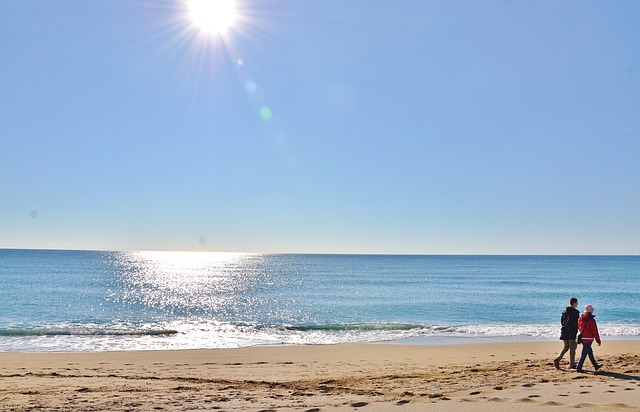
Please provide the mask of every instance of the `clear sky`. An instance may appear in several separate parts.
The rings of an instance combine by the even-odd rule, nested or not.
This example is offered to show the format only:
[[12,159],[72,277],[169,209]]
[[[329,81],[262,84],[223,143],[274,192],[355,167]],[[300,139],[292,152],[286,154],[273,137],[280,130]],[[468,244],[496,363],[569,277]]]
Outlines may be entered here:
[[0,6],[0,248],[353,253],[640,254],[640,1],[538,0],[236,0],[237,18],[224,34],[208,33],[194,25],[185,0],[4,0]]

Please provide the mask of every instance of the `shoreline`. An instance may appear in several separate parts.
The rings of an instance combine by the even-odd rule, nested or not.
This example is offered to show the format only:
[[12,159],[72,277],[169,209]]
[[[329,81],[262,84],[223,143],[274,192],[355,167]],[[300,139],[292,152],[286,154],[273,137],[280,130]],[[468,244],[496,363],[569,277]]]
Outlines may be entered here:
[[[488,337],[468,336],[413,336],[386,340],[325,343],[302,343],[298,344],[285,342],[279,343],[261,344],[233,347],[179,347],[169,348],[162,346],[155,348],[134,347],[130,349],[105,349],[83,350],[62,350],[58,349],[42,350],[35,349],[23,350],[8,350],[0,349],[0,354],[5,353],[90,353],[113,352],[176,351],[211,350],[224,350],[269,347],[323,346],[348,345],[414,345],[418,346],[459,345],[466,345],[502,343],[520,343],[559,342],[558,337],[511,336],[492,336]],[[640,341],[640,336],[611,336],[601,335],[606,342],[622,341]],[[47,338],[47,336],[41,336],[38,338]],[[75,336],[81,339],[82,336]]]
[[[485,343],[489,344],[494,343],[524,343],[547,342],[559,342],[559,337],[543,337],[521,336],[503,336],[481,337],[457,337],[435,336],[417,336],[394,340],[377,342],[371,342],[371,344],[399,344],[424,345],[480,344]],[[614,341],[640,341],[640,336],[611,336],[601,335],[602,339],[609,342]]]
[[[580,374],[568,368],[568,354],[563,361],[564,371],[553,368],[553,360],[561,349],[561,341],[515,342],[495,342],[449,345],[396,343],[275,346],[262,346],[232,349],[212,349],[108,352],[0,352],[0,410],[19,411],[36,409],[135,411],[158,410],[183,411],[199,409],[210,410],[267,411],[382,411],[398,407],[400,411],[437,410],[507,410],[516,407],[523,410],[557,410],[558,406],[588,408],[594,410],[640,410],[640,340],[604,340],[602,346],[594,348],[596,359],[605,365],[600,371]],[[587,360],[585,371],[591,367]]]

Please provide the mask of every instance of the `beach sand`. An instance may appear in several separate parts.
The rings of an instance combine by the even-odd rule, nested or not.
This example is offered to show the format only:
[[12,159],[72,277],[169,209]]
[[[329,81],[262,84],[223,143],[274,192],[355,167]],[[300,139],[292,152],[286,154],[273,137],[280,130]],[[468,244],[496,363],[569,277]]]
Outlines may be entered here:
[[552,362],[561,348],[561,342],[535,342],[440,345],[360,344],[256,347],[237,349],[78,353],[0,353],[0,411],[183,411],[206,410],[229,411],[459,411],[543,410],[555,411],[577,408],[593,410],[640,410],[640,341],[605,341],[601,347],[593,346],[596,357],[605,367],[595,374],[588,360],[583,375],[568,368],[568,354],[563,362],[564,370],[555,370]]

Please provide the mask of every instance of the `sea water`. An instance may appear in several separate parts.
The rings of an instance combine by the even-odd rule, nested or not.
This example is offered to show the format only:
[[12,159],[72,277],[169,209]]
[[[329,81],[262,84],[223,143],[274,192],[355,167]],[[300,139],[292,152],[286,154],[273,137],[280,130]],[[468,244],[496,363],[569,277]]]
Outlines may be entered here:
[[224,348],[280,344],[326,344],[346,342],[460,342],[490,339],[523,340],[558,339],[560,314],[572,295],[594,307],[602,338],[640,339],[640,256],[444,256],[266,254],[180,252],[136,252],[21,250],[0,249],[0,351],[89,351],[210,348]]

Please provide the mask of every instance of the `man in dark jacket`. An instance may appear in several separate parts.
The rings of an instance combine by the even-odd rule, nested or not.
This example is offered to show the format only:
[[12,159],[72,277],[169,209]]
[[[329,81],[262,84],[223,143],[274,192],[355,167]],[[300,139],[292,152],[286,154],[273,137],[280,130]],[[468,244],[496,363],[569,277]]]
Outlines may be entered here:
[[564,346],[558,357],[554,361],[554,365],[556,369],[560,369],[559,363],[568,350],[570,354],[570,367],[574,369],[576,368],[576,350],[577,346],[576,339],[578,331],[578,320],[580,316],[580,312],[576,308],[578,305],[578,298],[570,297],[570,305],[566,307],[562,313],[561,320],[561,332],[560,339],[564,341]]

